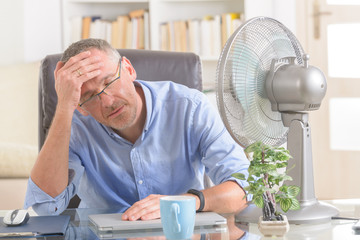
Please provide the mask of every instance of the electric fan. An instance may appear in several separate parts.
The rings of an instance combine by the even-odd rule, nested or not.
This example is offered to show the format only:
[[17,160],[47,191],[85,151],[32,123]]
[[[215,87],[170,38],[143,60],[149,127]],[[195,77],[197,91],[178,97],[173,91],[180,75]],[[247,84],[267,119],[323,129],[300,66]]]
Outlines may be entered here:
[[[220,57],[217,68],[217,75],[216,92],[219,111],[225,125],[232,136],[241,146],[245,147],[257,141],[261,141],[267,144],[279,146],[287,142],[287,147],[293,157],[289,162],[289,166],[296,165],[288,174],[293,178],[292,184],[302,187],[298,198],[302,209],[295,211],[290,211],[286,213],[289,222],[294,223],[324,222],[330,220],[332,216],[338,215],[338,210],[332,206],[318,201],[315,196],[314,189],[312,158],[311,135],[307,111],[319,109],[327,88],[325,76],[318,68],[308,65],[309,57],[304,52],[296,37],[281,23],[271,18],[263,17],[257,17],[246,22],[236,30],[226,43]],[[262,210],[251,204],[237,216],[237,220],[244,222],[257,222]]]

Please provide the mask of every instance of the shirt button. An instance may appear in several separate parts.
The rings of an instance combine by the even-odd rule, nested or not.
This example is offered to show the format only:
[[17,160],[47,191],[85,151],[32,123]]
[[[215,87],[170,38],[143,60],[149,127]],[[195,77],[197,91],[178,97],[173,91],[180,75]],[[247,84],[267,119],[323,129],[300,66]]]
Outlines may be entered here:
[[138,182],[139,184],[143,184],[143,180],[139,180]]

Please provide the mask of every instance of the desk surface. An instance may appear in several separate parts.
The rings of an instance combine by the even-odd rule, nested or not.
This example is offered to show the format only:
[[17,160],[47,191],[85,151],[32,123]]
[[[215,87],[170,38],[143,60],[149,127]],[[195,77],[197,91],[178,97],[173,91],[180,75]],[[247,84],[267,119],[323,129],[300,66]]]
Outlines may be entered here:
[[[333,220],[329,222],[320,224],[308,224],[296,225],[290,224],[290,231],[286,234],[284,238],[266,238],[262,236],[258,229],[257,224],[245,224],[235,223],[233,215],[225,215],[229,224],[222,226],[216,226],[209,228],[196,229],[192,239],[204,240],[207,239],[219,239],[223,240],[232,239],[248,240],[261,239],[276,239],[299,240],[305,239],[308,240],[326,240],[330,239],[335,240],[350,240],[355,239],[360,240],[360,235],[356,235],[351,228],[355,222],[354,220]],[[97,209],[71,209],[66,211],[62,214],[71,216],[71,222],[65,237],[48,237],[45,239],[82,239],[87,240],[96,239],[100,239],[89,227],[88,215],[100,213],[111,213],[111,210]],[[341,200],[325,201],[339,208],[341,217],[360,218],[360,199],[353,199],[351,200]],[[143,230],[145,231],[124,232],[109,238],[112,239],[134,239],[165,240],[164,234],[160,231]],[[0,216],[4,215],[7,211],[0,211]],[[28,239],[36,239],[34,238],[25,238]]]

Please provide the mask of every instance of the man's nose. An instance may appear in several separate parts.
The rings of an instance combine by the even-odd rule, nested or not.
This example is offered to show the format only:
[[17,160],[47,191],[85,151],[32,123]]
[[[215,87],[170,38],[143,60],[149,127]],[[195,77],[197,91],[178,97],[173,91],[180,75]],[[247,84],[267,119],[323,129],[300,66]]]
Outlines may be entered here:
[[101,102],[101,103],[103,107],[107,107],[112,105],[114,101],[114,96],[113,98],[112,94],[110,94],[104,91],[101,95],[99,95]]

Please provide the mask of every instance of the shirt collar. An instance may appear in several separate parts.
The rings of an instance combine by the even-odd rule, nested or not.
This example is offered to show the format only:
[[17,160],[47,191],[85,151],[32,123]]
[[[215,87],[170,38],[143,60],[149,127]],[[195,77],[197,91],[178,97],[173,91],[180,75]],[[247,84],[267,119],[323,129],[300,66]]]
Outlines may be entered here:
[[153,111],[153,102],[152,95],[150,90],[147,86],[143,84],[141,80],[137,80],[133,82],[135,86],[140,86],[143,90],[145,99],[146,113],[147,113],[146,118],[144,129],[145,134],[148,130],[151,122],[151,119]]

